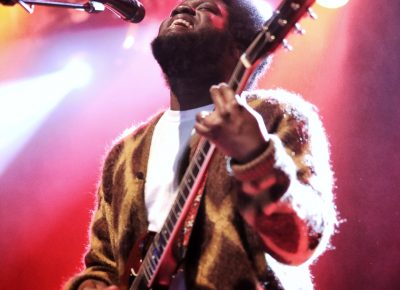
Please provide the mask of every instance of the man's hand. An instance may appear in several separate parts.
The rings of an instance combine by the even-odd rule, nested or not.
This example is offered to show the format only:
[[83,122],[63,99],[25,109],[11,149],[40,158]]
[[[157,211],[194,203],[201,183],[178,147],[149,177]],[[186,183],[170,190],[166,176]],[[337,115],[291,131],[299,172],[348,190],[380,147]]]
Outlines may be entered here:
[[197,133],[211,141],[226,155],[231,157],[237,161],[243,163],[247,162],[255,158],[265,150],[268,144],[268,134],[264,123],[262,117],[243,101],[236,97],[234,92],[227,84],[223,83],[216,86],[212,86],[210,90],[211,96],[215,106],[215,110],[210,113],[202,112],[197,115],[195,127]]
[[107,286],[104,282],[96,280],[86,280],[79,286],[78,290],[118,290],[118,287],[114,285],[110,286]]

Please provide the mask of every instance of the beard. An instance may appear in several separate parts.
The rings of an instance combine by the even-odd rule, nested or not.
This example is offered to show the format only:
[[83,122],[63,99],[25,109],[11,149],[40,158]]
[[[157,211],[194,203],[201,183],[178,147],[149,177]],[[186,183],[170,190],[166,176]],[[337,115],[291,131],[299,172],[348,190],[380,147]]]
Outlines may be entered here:
[[226,80],[227,67],[233,69],[233,62],[227,63],[227,59],[236,61],[233,57],[227,58],[227,54],[233,56],[234,50],[234,41],[228,32],[208,29],[203,29],[197,32],[178,33],[156,37],[151,44],[153,55],[159,64],[166,77],[167,82],[172,90],[183,80],[192,82],[197,85],[202,86],[210,86]]

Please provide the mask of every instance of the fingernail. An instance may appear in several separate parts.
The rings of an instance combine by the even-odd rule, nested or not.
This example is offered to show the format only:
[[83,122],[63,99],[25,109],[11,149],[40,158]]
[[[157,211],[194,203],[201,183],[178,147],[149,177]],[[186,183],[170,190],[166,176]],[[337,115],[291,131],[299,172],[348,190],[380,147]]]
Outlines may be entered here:
[[201,118],[203,118],[207,117],[210,113],[211,112],[205,111],[201,111],[200,114]]

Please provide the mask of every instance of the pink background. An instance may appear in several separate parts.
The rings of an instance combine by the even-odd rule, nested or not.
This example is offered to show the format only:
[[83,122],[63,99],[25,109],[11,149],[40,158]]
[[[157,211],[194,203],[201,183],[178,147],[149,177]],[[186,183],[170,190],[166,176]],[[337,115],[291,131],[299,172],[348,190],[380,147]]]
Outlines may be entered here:
[[[0,175],[0,289],[59,289],[64,281],[79,269],[87,238],[87,229],[94,200],[94,193],[105,149],[119,133],[132,124],[143,120],[168,103],[168,93],[160,72],[149,51],[149,43],[156,31],[160,15],[166,15],[175,1],[149,1],[144,1],[149,15],[140,25],[128,24],[107,13],[74,19],[79,12],[39,7],[33,15],[26,14],[21,8],[0,6],[0,85],[57,71],[70,55],[83,57],[93,68],[94,74],[90,84],[67,95],[50,113]],[[397,289],[400,282],[399,216],[400,160],[399,146],[400,140],[400,28],[399,24],[400,4],[394,0],[352,0],[342,9],[330,10],[315,6],[320,18],[316,23],[306,19],[302,22],[308,33],[303,37],[293,35],[288,38],[296,50],[291,53],[280,50],[275,54],[273,65],[261,84],[263,88],[280,87],[301,93],[305,98],[318,106],[330,139],[333,165],[337,179],[336,186],[337,206],[344,220],[333,240],[334,250],[327,252],[313,267],[316,289]],[[135,36],[136,42],[132,49],[123,49],[122,44],[127,33]],[[0,151],[0,155],[8,155],[8,151]]]

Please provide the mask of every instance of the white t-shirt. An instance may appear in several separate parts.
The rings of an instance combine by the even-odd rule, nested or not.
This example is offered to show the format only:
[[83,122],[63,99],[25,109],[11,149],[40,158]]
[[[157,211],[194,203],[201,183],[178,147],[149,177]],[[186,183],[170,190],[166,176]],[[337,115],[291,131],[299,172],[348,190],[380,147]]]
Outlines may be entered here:
[[176,197],[178,185],[177,174],[178,167],[183,153],[188,144],[190,137],[192,133],[196,114],[201,111],[212,111],[214,105],[206,106],[184,111],[177,111],[167,110],[161,117],[155,127],[152,139],[150,150],[145,187],[145,202],[148,214],[149,225],[148,230],[158,232],[160,231]]

